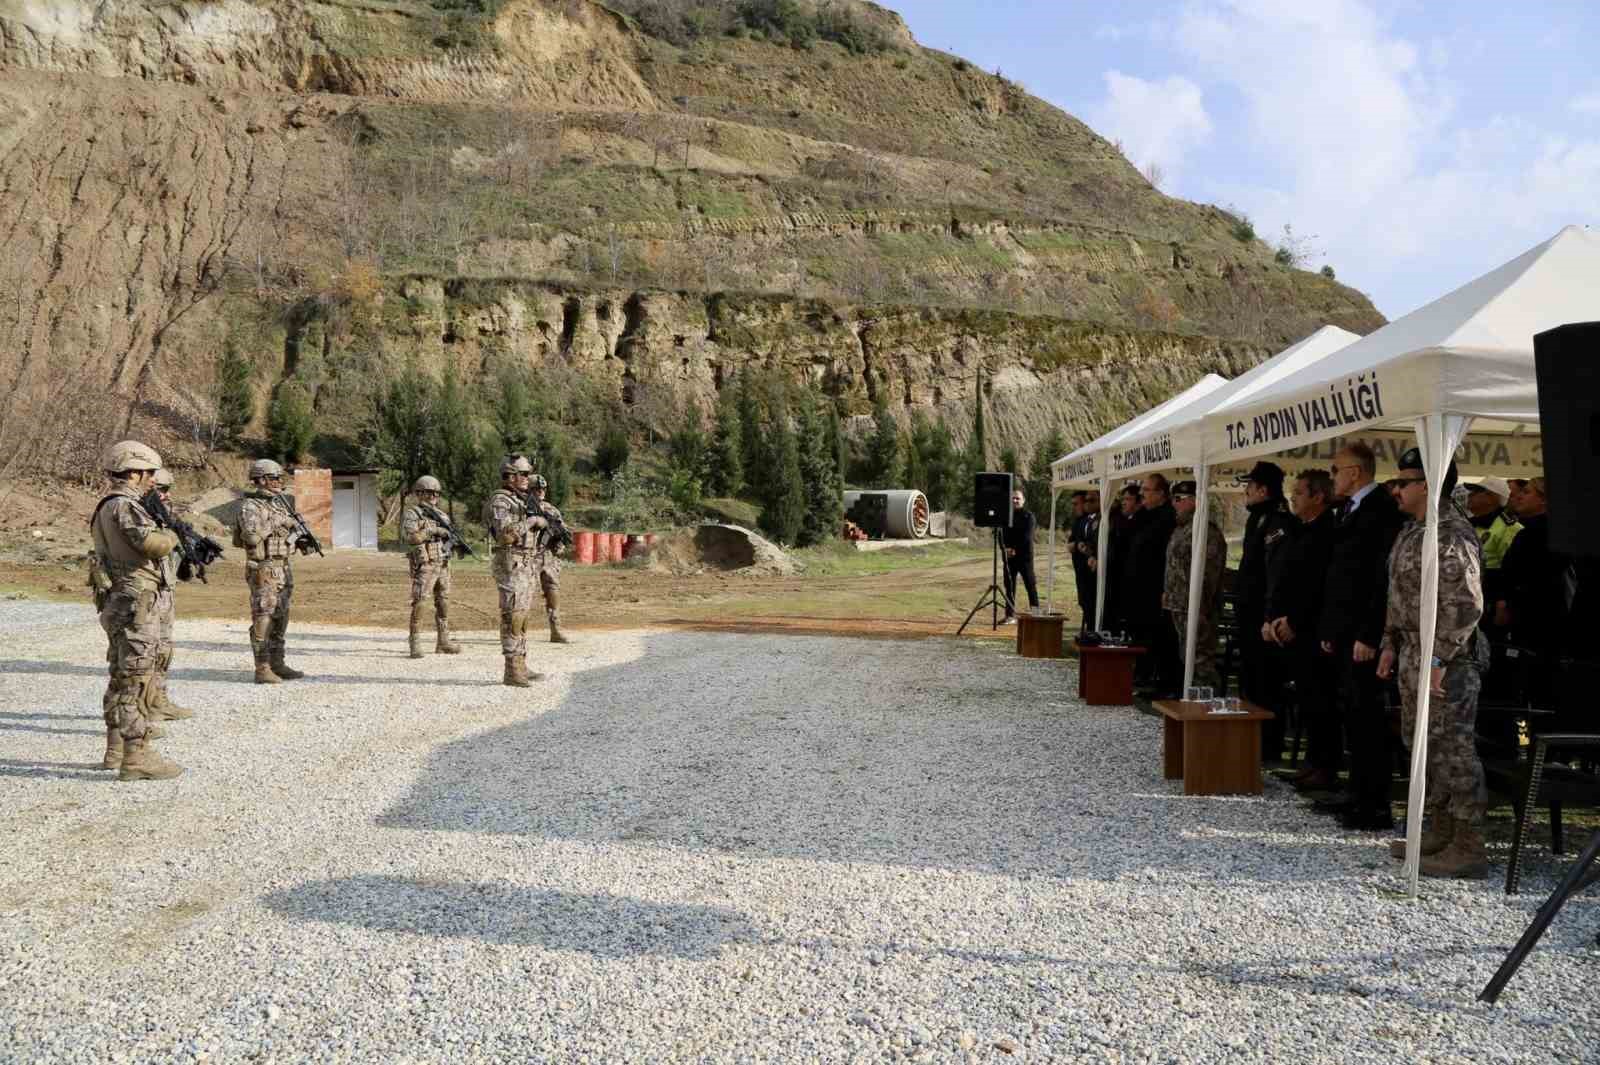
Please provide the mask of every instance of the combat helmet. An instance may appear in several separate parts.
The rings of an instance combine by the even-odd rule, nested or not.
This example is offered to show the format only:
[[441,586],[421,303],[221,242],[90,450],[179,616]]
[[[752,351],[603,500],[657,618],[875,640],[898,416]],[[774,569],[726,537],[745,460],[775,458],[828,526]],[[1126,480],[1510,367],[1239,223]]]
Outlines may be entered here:
[[546,491],[548,488],[548,481],[542,474],[534,474],[531,478],[530,483],[530,487],[535,490]]
[[442,491],[441,483],[434,477],[430,475],[423,475],[416,480],[412,487],[413,493],[431,492],[438,493]]
[[174,478],[171,472],[164,467],[156,470],[153,481],[156,488],[169,489],[174,485]]
[[250,465],[248,473],[249,479],[253,481],[258,481],[269,478],[276,477],[280,478],[284,476],[284,470],[281,465],[271,459],[258,459]]
[[500,472],[502,477],[514,474],[533,474],[533,467],[527,458],[519,454],[509,456],[501,463]]
[[162,459],[156,451],[143,443],[131,439],[112,444],[103,455],[102,468],[109,473],[122,473],[132,471],[153,471],[162,468]]

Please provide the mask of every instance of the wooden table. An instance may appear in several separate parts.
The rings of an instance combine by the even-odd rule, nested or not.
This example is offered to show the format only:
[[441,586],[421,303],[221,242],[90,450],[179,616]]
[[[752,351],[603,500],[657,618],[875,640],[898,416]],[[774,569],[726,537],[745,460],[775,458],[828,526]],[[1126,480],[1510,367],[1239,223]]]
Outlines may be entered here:
[[1020,656],[1034,658],[1063,658],[1063,630],[1065,615],[1061,613],[1039,613],[1023,612],[1018,614],[1017,651]]
[[1075,641],[1080,660],[1079,679],[1079,696],[1089,706],[1125,706],[1133,704],[1133,673],[1138,656],[1147,652],[1145,647],[1088,645]]
[[1163,761],[1165,779],[1183,779],[1185,795],[1259,794],[1263,791],[1261,769],[1261,722],[1275,718],[1275,714],[1245,700],[1240,703],[1246,714],[1209,714],[1207,704],[1164,700],[1153,703],[1164,717]]

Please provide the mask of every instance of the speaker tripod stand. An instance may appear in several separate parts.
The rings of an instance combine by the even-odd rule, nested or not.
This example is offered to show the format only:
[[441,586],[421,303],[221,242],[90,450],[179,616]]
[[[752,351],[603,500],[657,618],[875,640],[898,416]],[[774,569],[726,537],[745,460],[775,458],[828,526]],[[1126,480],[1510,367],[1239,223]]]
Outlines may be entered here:
[[991,629],[997,630],[1000,622],[999,611],[1003,603],[1008,615],[1014,612],[1010,597],[1006,595],[1000,580],[1002,573],[1009,573],[1009,563],[1005,562],[1001,547],[1001,537],[999,528],[992,529],[992,568],[991,583],[982,594],[955,634],[959,636],[976,615],[987,605],[992,610]]
[[1600,874],[1600,870],[1590,871],[1600,857],[1600,832],[1597,832],[1552,894],[1541,907],[1519,941],[1478,997],[1480,1001],[1494,1003],[1565,903],[1573,894],[1596,881]]

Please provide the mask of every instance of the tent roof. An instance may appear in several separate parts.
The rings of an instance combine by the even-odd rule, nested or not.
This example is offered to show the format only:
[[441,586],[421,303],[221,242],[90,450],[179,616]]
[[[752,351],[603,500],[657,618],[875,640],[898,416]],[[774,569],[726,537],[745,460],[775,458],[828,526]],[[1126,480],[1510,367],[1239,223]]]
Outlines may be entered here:
[[1211,461],[1237,459],[1287,449],[1365,428],[1410,423],[1422,415],[1446,412],[1512,425],[1538,422],[1538,409],[1533,358],[1533,335],[1558,325],[1600,318],[1600,233],[1570,225],[1530,251],[1316,363],[1314,373],[1292,376],[1219,405],[1205,419],[1205,456]]
[[1169,468],[1193,466],[1202,461],[1204,415],[1221,406],[1270,389],[1284,380],[1306,372],[1338,351],[1361,339],[1357,334],[1335,326],[1326,325],[1195,402],[1175,408],[1118,438],[1113,464],[1117,473],[1129,475]]
[[1138,432],[1153,421],[1193,404],[1227,384],[1227,379],[1209,372],[1193,385],[1151,409],[1056,460],[1052,464],[1053,486],[1058,488],[1076,484],[1096,484],[1102,473],[1101,457],[1127,436]]

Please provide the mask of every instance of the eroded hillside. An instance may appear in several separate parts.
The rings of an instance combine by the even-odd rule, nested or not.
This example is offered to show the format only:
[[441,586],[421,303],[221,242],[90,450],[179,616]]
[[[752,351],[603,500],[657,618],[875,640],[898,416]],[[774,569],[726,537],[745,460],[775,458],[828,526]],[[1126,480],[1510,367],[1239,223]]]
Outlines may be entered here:
[[[1330,279],[1282,266],[1226,212],[1162,196],[1106,140],[1005,78],[915,44],[895,15],[867,4],[848,9],[874,32],[870,47],[775,41],[773,30],[684,36],[585,0],[160,3],[0,0],[0,370],[8,387],[0,417],[0,456],[58,469],[114,431],[191,436],[210,402],[214,356],[226,340],[254,354],[264,394],[287,373],[309,378],[321,410],[354,418],[348,387],[413,354],[464,369],[500,358],[554,364],[593,377],[644,420],[667,404],[637,404],[641,395],[703,404],[743,361],[773,361],[859,407],[881,392],[899,405],[942,405],[960,424],[979,362],[994,376],[1005,430],[1024,449],[1054,426],[1079,440],[1211,368],[1231,373],[1327,321],[1365,332],[1382,321],[1366,299]],[[574,307],[606,344],[587,349],[554,309]],[[297,358],[306,324],[319,321],[320,371]],[[477,333],[441,325],[454,320],[513,323]]]

